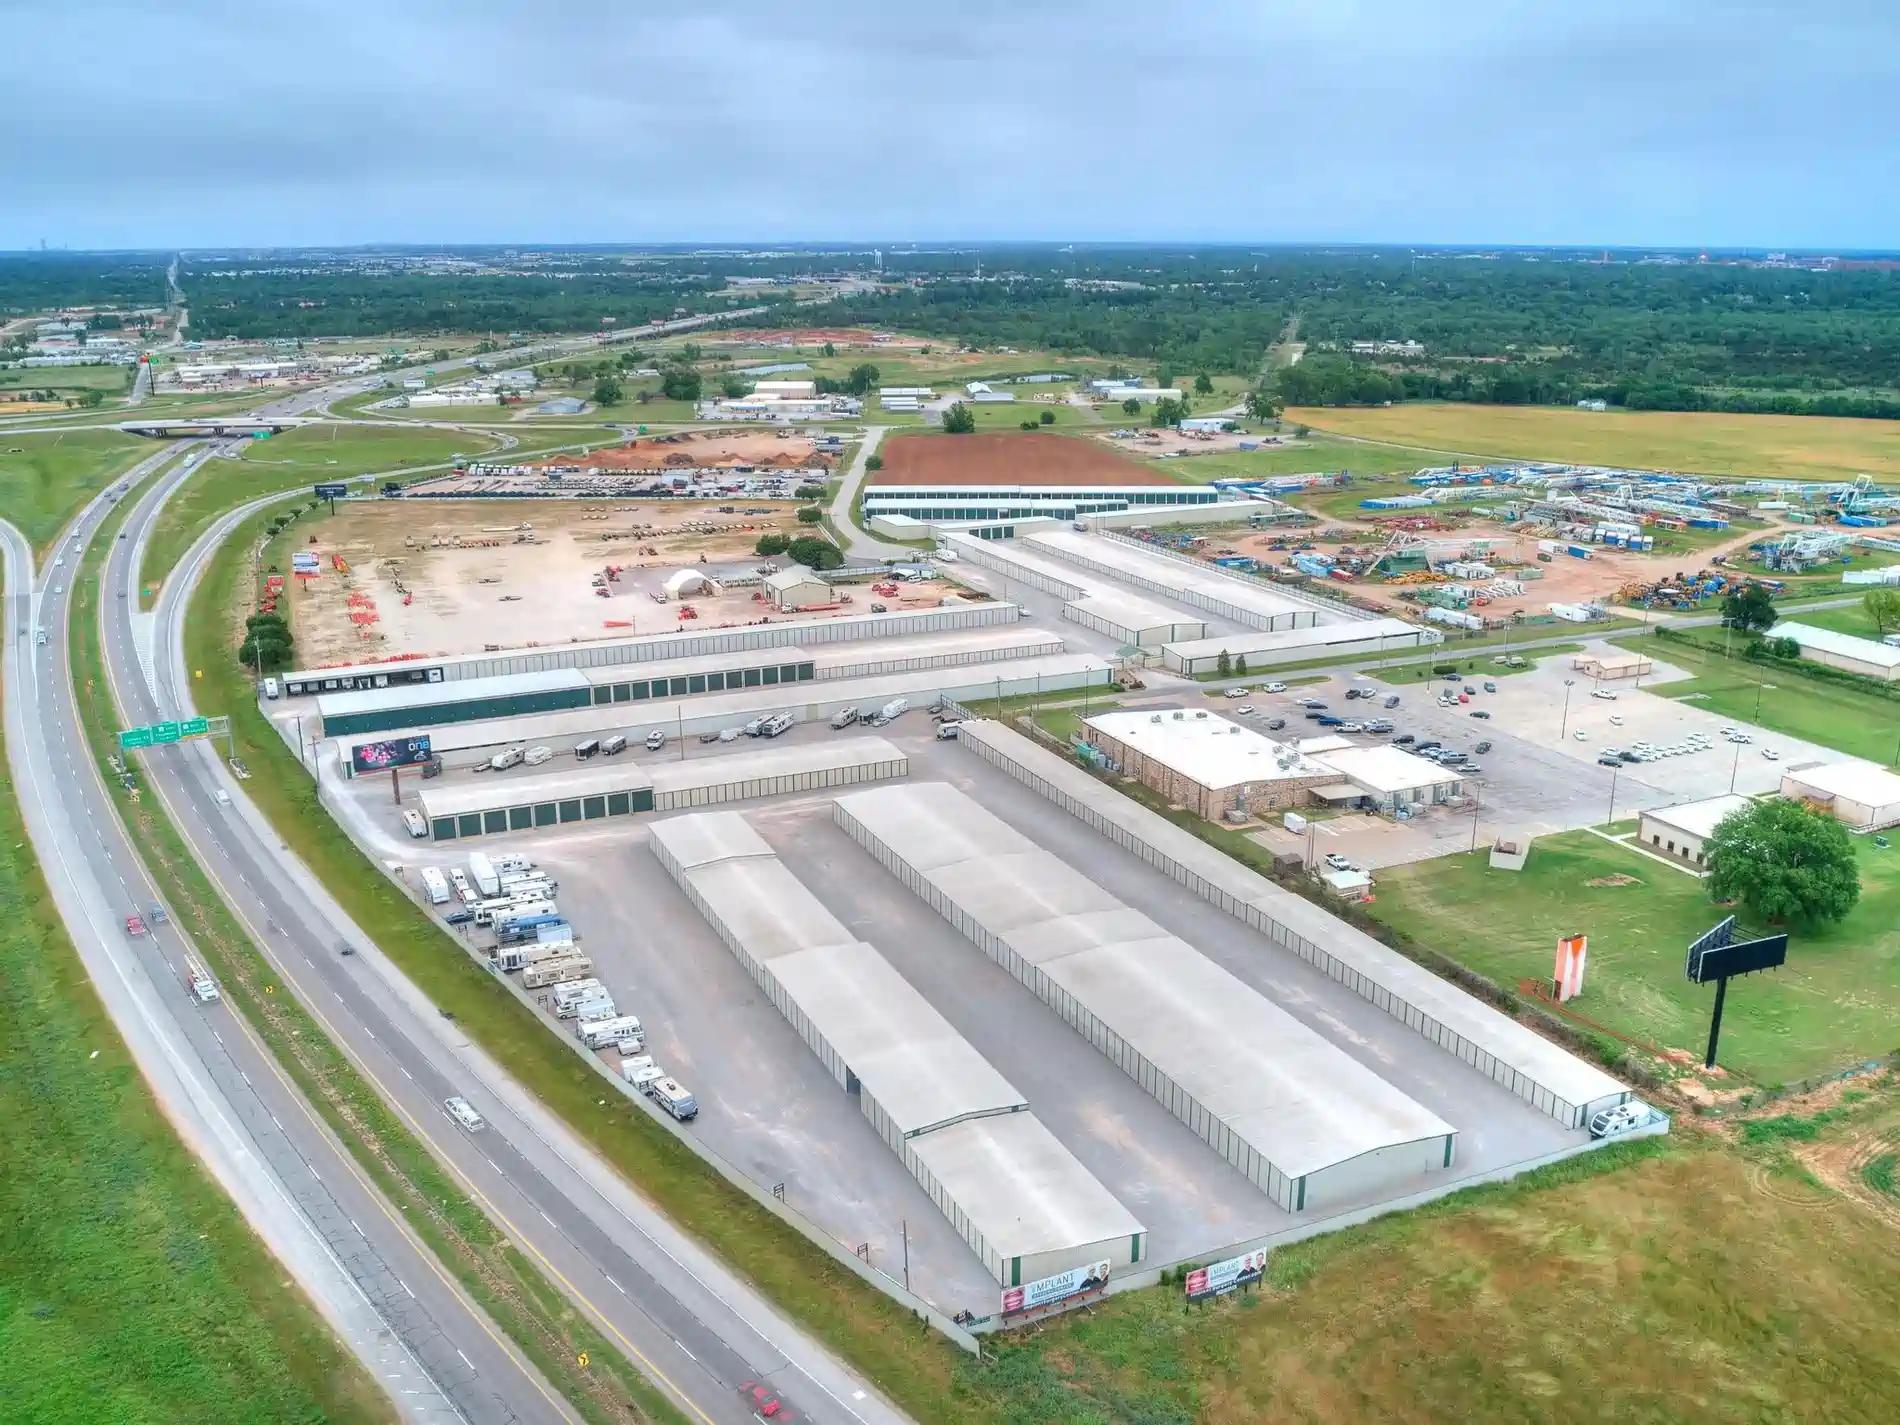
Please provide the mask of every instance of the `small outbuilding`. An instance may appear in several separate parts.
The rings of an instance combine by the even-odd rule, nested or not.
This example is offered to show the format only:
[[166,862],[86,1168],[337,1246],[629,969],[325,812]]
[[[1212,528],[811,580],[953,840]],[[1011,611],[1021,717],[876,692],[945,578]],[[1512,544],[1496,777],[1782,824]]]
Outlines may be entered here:
[[778,609],[787,610],[832,603],[836,600],[831,586],[807,566],[793,565],[764,577],[763,585],[766,596]]
[[1639,826],[1639,841],[1642,848],[1653,854],[1671,857],[1699,869],[1705,866],[1704,844],[1719,823],[1729,815],[1753,805],[1750,798],[1736,793],[1642,812]]
[[1851,830],[1872,831],[1900,824],[1900,777],[1867,761],[1854,760],[1786,771],[1781,781],[1780,795],[1827,810]]
[[1788,638],[1796,642],[1803,658],[1830,667],[1884,681],[1900,681],[1900,649],[1881,642],[1795,622],[1785,622],[1774,625],[1769,636],[1776,639]]

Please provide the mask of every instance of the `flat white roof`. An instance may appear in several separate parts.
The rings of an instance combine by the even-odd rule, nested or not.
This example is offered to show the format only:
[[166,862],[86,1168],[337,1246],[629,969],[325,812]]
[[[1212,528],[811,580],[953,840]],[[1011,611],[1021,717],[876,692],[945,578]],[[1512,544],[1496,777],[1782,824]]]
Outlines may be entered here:
[[[758,715],[790,708],[859,706],[874,709],[895,698],[930,699],[940,692],[977,698],[992,690],[1000,678],[1005,696],[1045,679],[1052,688],[1065,686],[1067,680],[1106,675],[1115,667],[1111,660],[1090,654],[1065,653],[1053,656],[910,670],[851,679],[812,681],[673,700],[653,700],[589,706],[568,711],[458,723],[428,729],[437,755],[526,741],[560,744],[570,739],[604,736],[612,731],[657,728],[691,734],[708,728],[740,725]],[[343,738],[343,746],[400,736],[399,729]]]
[[1318,760],[1342,774],[1349,780],[1373,793],[1394,792],[1451,785],[1463,780],[1461,776],[1426,759],[1409,754],[1390,745],[1374,745],[1324,753]]
[[587,688],[588,680],[579,669],[555,669],[470,679],[449,683],[426,683],[318,694],[317,703],[318,713],[325,719],[376,711],[437,707],[452,703],[538,692]]
[[839,797],[836,807],[985,932],[997,938],[1288,1178],[1296,1179],[1377,1150],[1453,1134],[1456,1130],[1218,965],[1030,840],[957,789],[939,782],[888,788]]
[[433,818],[617,792],[649,789],[653,784],[647,769],[629,761],[613,765],[518,776],[520,769],[476,775],[466,770],[445,772],[443,778],[423,783],[419,796],[424,817]]
[[1335,644],[1360,642],[1383,638],[1416,642],[1433,640],[1432,631],[1396,618],[1375,618],[1346,624],[1321,625],[1279,630],[1251,630],[1229,635],[1164,644],[1164,653],[1183,660],[1217,657],[1222,650],[1237,655],[1310,647],[1322,649]]
[[1770,632],[1771,636],[1793,638],[1803,649],[1814,648],[1833,655],[1857,660],[1890,670],[1900,666],[1900,649],[1880,642],[1796,622],[1778,622]]
[[[1071,557],[1089,560],[1111,571],[1185,590],[1267,617],[1295,614],[1337,618],[1336,613],[1262,583],[1243,581],[1177,561],[1130,544],[1070,530],[1057,529],[1021,535],[1020,541],[1058,558]],[[1165,511],[1156,510],[1156,520],[1165,518]]]
[[1161,604],[1125,594],[1091,594],[1069,602],[1068,607],[1086,612],[1099,619],[1137,634],[1159,629],[1177,629],[1185,627],[1206,628],[1205,616],[1191,611],[1173,609]]
[[816,1037],[857,1080],[993,1252],[1005,1258],[1060,1250],[1140,1234],[1144,1227],[1028,1112],[1026,1100],[874,947],[855,938],[784,864],[741,815],[726,811],[661,820],[652,827],[652,848],[752,974],[778,989],[772,998],[802,1032]]
[[1869,762],[1856,759],[1785,772],[1784,777],[1805,786],[1855,803],[1878,807],[1900,803],[1900,777]]
[[1353,749],[1356,745],[1349,738],[1334,734],[1298,739],[1295,745],[1302,753],[1310,755],[1322,754],[1334,751]]
[[1728,794],[1698,801],[1644,811],[1641,815],[1643,820],[1656,822],[1699,839],[1708,837],[1720,821],[1729,814],[1753,805],[1752,798],[1738,794]]
[[[1189,877],[1231,900],[1230,912],[1247,921],[1249,912],[1281,931],[1318,948],[1340,965],[1339,978],[1377,988],[1360,991],[1378,1002],[1383,994],[1431,1019],[1543,1091],[1580,1110],[1602,1100],[1620,1101],[1629,1090],[1619,1081],[1297,895],[1281,887],[1065,760],[991,719],[968,720],[959,728],[959,744],[994,755],[1005,769],[1020,768],[1032,784],[1086,821],[1096,822],[1153,851],[1165,864],[1180,868],[1175,878]],[[1411,1022],[1398,1008],[1391,1012]]]
[[853,736],[814,742],[779,744],[770,742],[754,750],[671,760],[651,760],[643,767],[657,796],[706,787],[837,769],[907,761],[905,754],[882,736]]
[[1118,711],[1089,716],[1084,722],[1204,787],[1221,788],[1252,782],[1325,777],[1333,769],[1302,754],[1291,743],[1279,743],[1225,717],[1201,709]]

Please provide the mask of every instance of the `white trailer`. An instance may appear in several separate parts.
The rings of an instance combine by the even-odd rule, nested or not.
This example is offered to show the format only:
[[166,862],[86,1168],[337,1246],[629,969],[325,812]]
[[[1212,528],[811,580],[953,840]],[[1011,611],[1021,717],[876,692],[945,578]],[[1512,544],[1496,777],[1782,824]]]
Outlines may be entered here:
[[583,955],[566,955],[542,961],[529,966],[524,970],[522,982],[525,988],[536,989],[576,981],[590,974],[593,967],[590,959]]
[[422,868],[420,875],[423,888],[430,905],[445,905],[450,900],[450,891],[448,883],[441,870],[432,866]]
[[670,1077],[661,1077],[645,1085],[644,1093],[679,1122],[691,1121],[697,1114],[697,1105],[692,1093]]
[[477,851],[471,853],[468,859],[470,875],[484,897],[493,897],[501,892],[501,882],[499,876],[489,859],[484,853]]
[[568,1017],[564,1012],[564,1007],[593,996],[608,994],[600,979],[588,977],[566,983],[554,991],[551,1000],[556,1013],[561,1017]]
[[615,1015],[607,1017],[578,1020],[576,1028],[577,1035],[586,1048],[598,1050],[612,1045],[642,1040],[641,1021],[635,1015]]

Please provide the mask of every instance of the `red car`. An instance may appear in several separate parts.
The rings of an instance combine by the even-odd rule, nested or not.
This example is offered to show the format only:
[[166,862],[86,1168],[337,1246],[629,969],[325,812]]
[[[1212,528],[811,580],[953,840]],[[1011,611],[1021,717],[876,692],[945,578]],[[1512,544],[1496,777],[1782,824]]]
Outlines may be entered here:
[[740,1392],[757,1418],[775,1422],[779,1425],[789,1425],[798,1418],[780,1399],[774,1392],[764,1385],[747,1382],[740,1387]]
[[147,934],[147,928],[142,918],[135,914],[126,917],[125,925],[128,936],[135,937]]

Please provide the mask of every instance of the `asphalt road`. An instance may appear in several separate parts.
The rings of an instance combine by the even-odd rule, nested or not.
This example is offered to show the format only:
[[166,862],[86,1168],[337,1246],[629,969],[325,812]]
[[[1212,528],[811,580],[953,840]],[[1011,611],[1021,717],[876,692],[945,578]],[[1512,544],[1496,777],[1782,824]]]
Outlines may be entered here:
[[[31,551],[12,526],[0,526],[7,557],[7,714],[9,754],[31,838],[68,928],[106,1005],[172,1123],[410,1421],[563,1422],[578,1420],[446,1276],[336,1142],[245,1023],[222,1004],[201,1005],[184,983],[187,942],[174,924],[152,925],[157,894],[119,821],[78,724],[64,637],[67,609],[48,584],[29,593]],[[74,527],[88,540],[111,501],[101,497]],[[134,482],[177,453],[167,449],[124,478]],[[124,917],[144,915],[151,933],[129,937]],[[170,486],[186,468],[183,462],[159,482]],[[81,549],[67,539],[69,566]]]
[[[659,1214],[424,999],[358,930],[250,807],[217,749],[201,742],[140,753],[147,785],[163,802],[200,862],[288,984],[410,1127],[595,1323],[698,1420],[739,1425],[753,1418],[737,1393],[741,1382],[766,1381],[807,1421],[885,1425],[905,1418],[729,1270]],[[187,713],[181,616],[197,571],[243,513],[221,519],[183,558],[141,640],[134,591],[139,554],[162,502],[156,492],[134,512],[108,559],[103,579],[108,675],[130,723]],[[478,1136],[459,1130],[441,1106],[451,1093],[467,1097],[489,1122]]]

